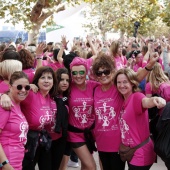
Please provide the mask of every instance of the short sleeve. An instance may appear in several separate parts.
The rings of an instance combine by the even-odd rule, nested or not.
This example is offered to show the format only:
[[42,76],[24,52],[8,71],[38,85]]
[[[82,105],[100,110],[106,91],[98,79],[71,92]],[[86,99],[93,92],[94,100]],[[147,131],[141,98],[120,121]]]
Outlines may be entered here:
[[134,102],[133,100],[134,106],[134,110],[136,114],[142,114],[146,109],[145,110],[142,106],[142,99],[146,97],[143,93],[137,92],[136,92],[133,97]]

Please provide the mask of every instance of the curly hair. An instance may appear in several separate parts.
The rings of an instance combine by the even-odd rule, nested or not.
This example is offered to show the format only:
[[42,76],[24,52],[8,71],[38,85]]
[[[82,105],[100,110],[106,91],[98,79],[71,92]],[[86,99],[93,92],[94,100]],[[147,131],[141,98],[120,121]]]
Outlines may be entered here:
[[100,52],[94,62],[92,67],[92,71],[95,76],[96,76],[97,71],[98,73],[99,68],[106,68],[110,70],[111,72],[115,72],[115,67],[113,59],[109,56],[102,52]]
[[28,69],[33,67],[34,63],[34,59],[30,51],[29,51],[25,49],[21,49],[18,53],[19,53],[21,57],[20,61],[21,61],[23,65],[23,69]]
[[127,77],[128,81],[133,85],[132,87],[132,91],[135,92],[140,91],[139,86],[138,88],[139,84],[138,79],[137,80],[137,75],[132,69],[128,68],[125,68],[118,70],[115,75],[114,78],[114,84],[117,88],[117,79],[118,75],[123,74]]

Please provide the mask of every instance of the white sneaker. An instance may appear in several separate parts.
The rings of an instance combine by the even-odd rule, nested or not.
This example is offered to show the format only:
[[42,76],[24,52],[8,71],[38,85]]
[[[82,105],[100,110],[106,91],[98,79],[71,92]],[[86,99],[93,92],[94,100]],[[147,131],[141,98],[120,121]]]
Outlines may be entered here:
[[67,164],[68,167],[72,167],[75,168],[79,167],[79,164],[70,160],[69,160]]

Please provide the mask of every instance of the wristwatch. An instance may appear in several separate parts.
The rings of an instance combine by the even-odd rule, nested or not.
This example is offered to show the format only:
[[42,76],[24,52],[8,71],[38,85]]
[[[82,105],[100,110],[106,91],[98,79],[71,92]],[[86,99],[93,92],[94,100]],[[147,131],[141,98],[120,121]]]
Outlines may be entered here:
[[9,163],[9,161],[7,160],[3,161],[5,162],[0,163],[0,168],[1,168],[5,165]]

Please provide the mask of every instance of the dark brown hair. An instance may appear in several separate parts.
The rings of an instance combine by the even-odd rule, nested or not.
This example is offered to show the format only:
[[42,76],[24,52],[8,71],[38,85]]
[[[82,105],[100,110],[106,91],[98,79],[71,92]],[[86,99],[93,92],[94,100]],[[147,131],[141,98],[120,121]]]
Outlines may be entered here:
[[[69,77],[69,86],[71,82],[71,78],[69,72],[66,68],[60,68],[56,71],[56,75],[57,83],[56,85],[57,89],[57,93],[60,94],[61,93],[59,88],[59,84],[61,80],[61,75],[63,74],[67,74]],[[69,88],[64,92],[63,93],[63,97],[68,97],[70,93],[70,85]]]
[[53,78],[53,85],[49,92],[49,93],[51,97],[55,97],[57,94],[56,78],[55,74],[52,68],[47,66],[43,66],[43,67],[38,68],[35,73],[34,78],[32,83],[36,85],[38,88],[38,82],[40,78],[42,75],[42,74],[47,73],[51,73]]

